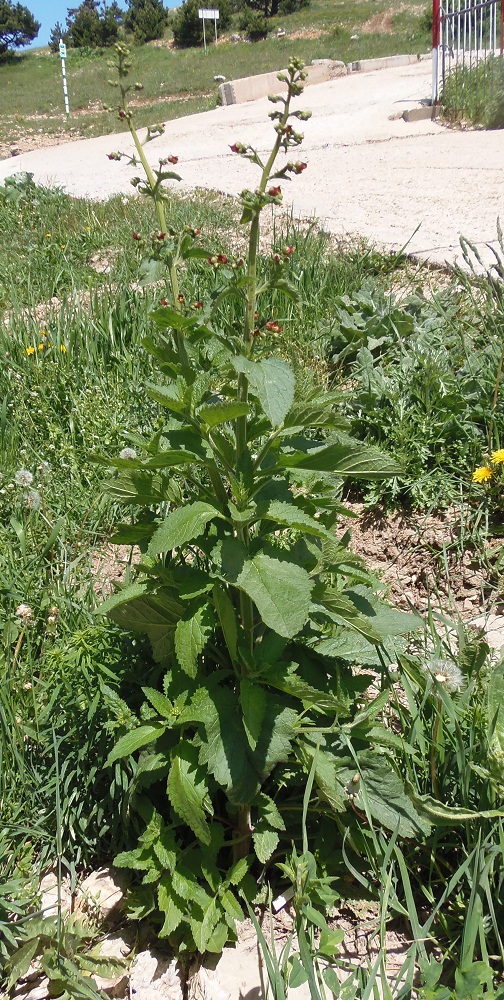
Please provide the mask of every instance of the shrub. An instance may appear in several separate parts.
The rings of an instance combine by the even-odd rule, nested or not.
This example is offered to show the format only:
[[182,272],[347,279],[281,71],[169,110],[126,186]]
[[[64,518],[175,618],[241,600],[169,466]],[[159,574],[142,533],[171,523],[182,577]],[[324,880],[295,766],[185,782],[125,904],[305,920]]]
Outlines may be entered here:
[[164,7],[162,0],[128,0],[128,9],[124,19],[125,28],[132,33],[135,41],[140,44],[156,39],[162,38],[168,21],[168,14]]
[[[173,16],[172,27],[175,45],[179,47],[195,47],[203,44],[203,23],[197,14],[200,6],[199,0],[185,0]],[[219,12],[218,30],[223,31],[230,26],[232,14],[231,7],[229,0],[220,0],[218,8]],[[212,40],[212,33],[207,31],[207,41]]]
[[248,38],[252,41],[258,41],[267,37],[268,32],[271,28],[271,25],[266,18],[258,12],[249,9],[243,11],[239,19],[239,27],[240,31],[246,32]]

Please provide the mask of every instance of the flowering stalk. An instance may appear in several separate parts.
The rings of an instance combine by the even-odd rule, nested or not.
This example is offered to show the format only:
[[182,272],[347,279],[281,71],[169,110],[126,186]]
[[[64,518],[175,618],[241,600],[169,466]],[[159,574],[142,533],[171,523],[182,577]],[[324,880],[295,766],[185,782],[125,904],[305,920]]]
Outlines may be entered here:
[[[136,90],[143,89],[141,84],[130,85],[123,82],[127,78],[131,64],[128,59],[129,49],[121,43],[116,43],[117,64],[112,64],[117,70],[119,81],[108,81],[113,86],[118,86],[120,92],[119,119],[126,122],[147,180],[148,192],[154,201],[159,224],[160,235],[164,236],[168,230],[163,202],[165,198],[162,186],[162,181],[169,178],[180,179],[179,175],[172,172],[164,172],[160,169],[156,178],[150,166],[133,122],[133,116],[128,104],[128,94],[132,88]],[[174,309],[181,312],[181,297],[175,260],[173,254],[169,254],[167,258],[168,271]],[[182,333],[178,330],[174,330],[174,340],[181,364],[187,364],[187,355]],[[164,126],[160,125],[148,129],[145,143],[164,133]],[[112,159],[121,159],[122,153],[115,153],[108,156]],[[176,163],[176,157],[168,158]],[[134,157],[130,162],[137,163]],[[160,161],[160,168],[164,165]]]

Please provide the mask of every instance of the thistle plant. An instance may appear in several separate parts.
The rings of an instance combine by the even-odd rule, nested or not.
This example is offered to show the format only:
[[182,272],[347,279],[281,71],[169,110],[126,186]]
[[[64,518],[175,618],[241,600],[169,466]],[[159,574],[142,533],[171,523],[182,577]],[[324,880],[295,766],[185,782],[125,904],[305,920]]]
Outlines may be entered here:
[[[122,761],[130,777],[130,800],[146,824],[137,849],[120,854],[115,863],[144,872],[142,887],[132,895],[132,912],[140,916],[156,910],[162,914],[161,934],[182,951],[220,951],[243,912],[235,892],[254,898],[259,866],[267,866],[288,831],[289,810],[301,808],[307,776],[313,764],[313,804],[317,818],[351,815],[357,792],[346,793],[358,766],[360,790],[372,781],[374,813],[410,836],[423,831],[388,755],[390,733],[376,721],[381,705],[361,701],[372,676],[352,674],[351,662],[374,662],[395,655],[400,635],[417,626],[415,618],[386,607],[374,593],[372,578],[337,533],[343,480],[397,475],[397,463],[351,439],[338,410],[339,394],[300,385],[290,363],[271,355],[257,316],[278,292],[296,299],[296,290],[286,275],[293,246],[276,255],[266,278],[258,254],[261,211],[282,202],[282,184],[307,166],[289,155],[303,140],[292,124],[309,116],[291,107],[303,88],[302,64],[293,59],[280,79],[287,93],[271,97],[274,146],[265,160],[251,145],[236,141],[230,151],[258,165],[258,188],[241,192],[242,224],[248,226],[248,250],[243,265],[194,245],[197,231],[175,233],[166,221],[163,164],[135,186],[155,199],[169,281],[166,298],[151,314],[158,333],[144,343],[157,362],[162,379],[145,387],[166,415],[153,437],[128,435],[136,456],[99,459],[117,472],[107,485],[108,493],[132,514],[130,520],[118,525],[112,542],[138,545],[143,555],[136,580],[113,595],[101,609],[127,630],[144,631],[150,638],[154,662],[144,667],[157,681],[143,687],[145,698],[140,725],[119,738],[109,757],[110,766]],[[216,272],[215,293],[195,310],[187,305],[177,274],[183,260],[185,276],[204,256]],[[126,107],[125,54],[118,48],[122,108],[142,164],[145,156]],[[226,322],[225,304],[230,297],[239,304],[240,324]],[[274,317],[266,325],[272,333],[281,325]]]

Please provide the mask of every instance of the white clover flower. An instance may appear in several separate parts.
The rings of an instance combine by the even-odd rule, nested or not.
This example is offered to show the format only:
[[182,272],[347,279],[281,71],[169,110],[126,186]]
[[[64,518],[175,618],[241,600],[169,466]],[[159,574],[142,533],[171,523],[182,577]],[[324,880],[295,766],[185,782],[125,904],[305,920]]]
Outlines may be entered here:
[[41,505],[41,497],[40,493],[36,490],[28,490],[24,495],[25,505],[28,509],[33,510],[38,510]]
[[32,485],[33,479],[33,475],[29,470],[22,468],[15,473],[15,480],[16,484],[27,487]]
[[448,692],[453,693],[461,691],[464,684],[464,678],[460,669],[452,660],[436,658],[433,658],[425,664],[428,671],[437,682],[441,684]]
[[32,621],[33,617],[33,613],[31,607],[26,604],[22,603],[17,607],[15,612],[16,616],[28,622]]
[[135,449],[130,447],[126,447],[121,450],[119,454],[119,458],[131,460],[136,459],[137,453]]

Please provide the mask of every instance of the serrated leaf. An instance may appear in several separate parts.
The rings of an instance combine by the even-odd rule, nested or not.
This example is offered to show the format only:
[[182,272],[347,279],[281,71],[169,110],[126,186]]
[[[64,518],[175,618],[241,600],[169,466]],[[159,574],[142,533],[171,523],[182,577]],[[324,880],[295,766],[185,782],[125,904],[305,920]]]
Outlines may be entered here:
[[292,468],[316,471],[326,471],[345,477],[375,479],[401,475],[405,470],[393,459],[377,450],[360,443],[352,444],[333,443],[327,446],[307,451],[296,451],[291,454],[285,453],[279,457],[278,464],[281,468]]
[[270,859],[276,848],[279,842],[279,836],[276,831],[267,829],[264,830],[256,829],[253,833],[252,837],[255,851],[259,861],[264,864]]
[[275,632],[286,638],[292,638],[302,629],[309,615],[311,594],[313,583],[305,569],[295,563],[284,561],[270,556],[260,550],[251,560],[243,545],[236,539],[227,538],[221,546],[221,562],[223,575],[227,581],[245,592],[256,605],[264,623]]
[[244,918],[243,910],[236,899],[234,895],[230,890],[225,890],[221,896],[221,903],[225,911],[232,920],[242,921]]
[[182,921],[185,915],[185,911],[180,904],[182,901],[176,898],[176,894],[173,893],[171,877],[163,876],[159,883],[157,895],[159,908],[164,916],[164,924],[159,932],[159,937],[169,937],[175,931]]
[[201,919],[192,919],[189,921],[194,940],[197,948],[200,954],[204,954],[208,949],[208,945],[211,940],[213,932],[220,918],[220,912],[215,898],[212,898],[203,910]]
[[148,555],[157,555],[183,545],[199,537],[205,529],[207,524],[215,518],[223,518],[222,513],[214,506],[201,500],[193,503],[184,505],[170,513],[154,534],[149,545]]
[[204,405],[199,408],[197,412],[198,417],[211,428],[219,424],[231,421],[241,416],[246,416],[249,412],[250,408],[247,403],[233,400]]
[[240,356],[232,359],[232,363],[236,371],[245,375],[251,389],[258,399],[267,418],[274,427],[280,426],[283,422],[293,403],[295,390],[295,378],[291,367],[285,362],[279,359],[273,358],[257,362],[253,362]]
[[141,726],[134,730],[127,733],[119,739],[112,751],[109,754],[106,761],[106,766],[112,765],[115,761],[130,755],[140,748],[153,742],[165,732],[166,726],[161,723],[155,723]]
[[159,714],[164,718],[168,720],[173,719],[173,705],[167,697],[155,689],[148,687],[143,687],[142,692]]
[[215,622],[211,607],[206,603],[198,608],[190,617],[184,617],[178,621],[175,631],[175,652],[181,669],[189,676],[193,678],[197,676],[198,662],[198,657],[204,649],[215,627]]
[[208,845],[211,839],[210,830],[206,820],[206,812],[203,804],[208,800],[208,791],[204,778],[204,770],[198,766],[198,751],[187,741],[182,741],[177,747],[176,755],[173,760],[168,779],[167,789],[171,804],[176,813],[183,819],[201,842]]
[[273,501],[267,505],[265,512],[258,508],[258,513],[261,518],[271,520],[275,522],[315,536],[328,538],[330,541],[334,541],[334,533],[325,528],[319,521],[307,514],[293,503],[292,504],[279,501]]
[[264,822],[268,826],[281,831],[285,831],[285,823],[273,799],[272,799],[262,791],[254,801],[254,805],[258,808],[259,820]]
[[141,592],[143,585],[134,584],[108,599],[100,609],[101,613],[105,612],[116,622],[126,630],[132,630],[146,633],[150,640],[155,658],[159,660],[170,651],[171,638],[178,620],[184,612],[185,607],[175,600],[170,593],[162,589],[156,594],[146,594],[136,597],[131,597],[135,587],[139,587]]

